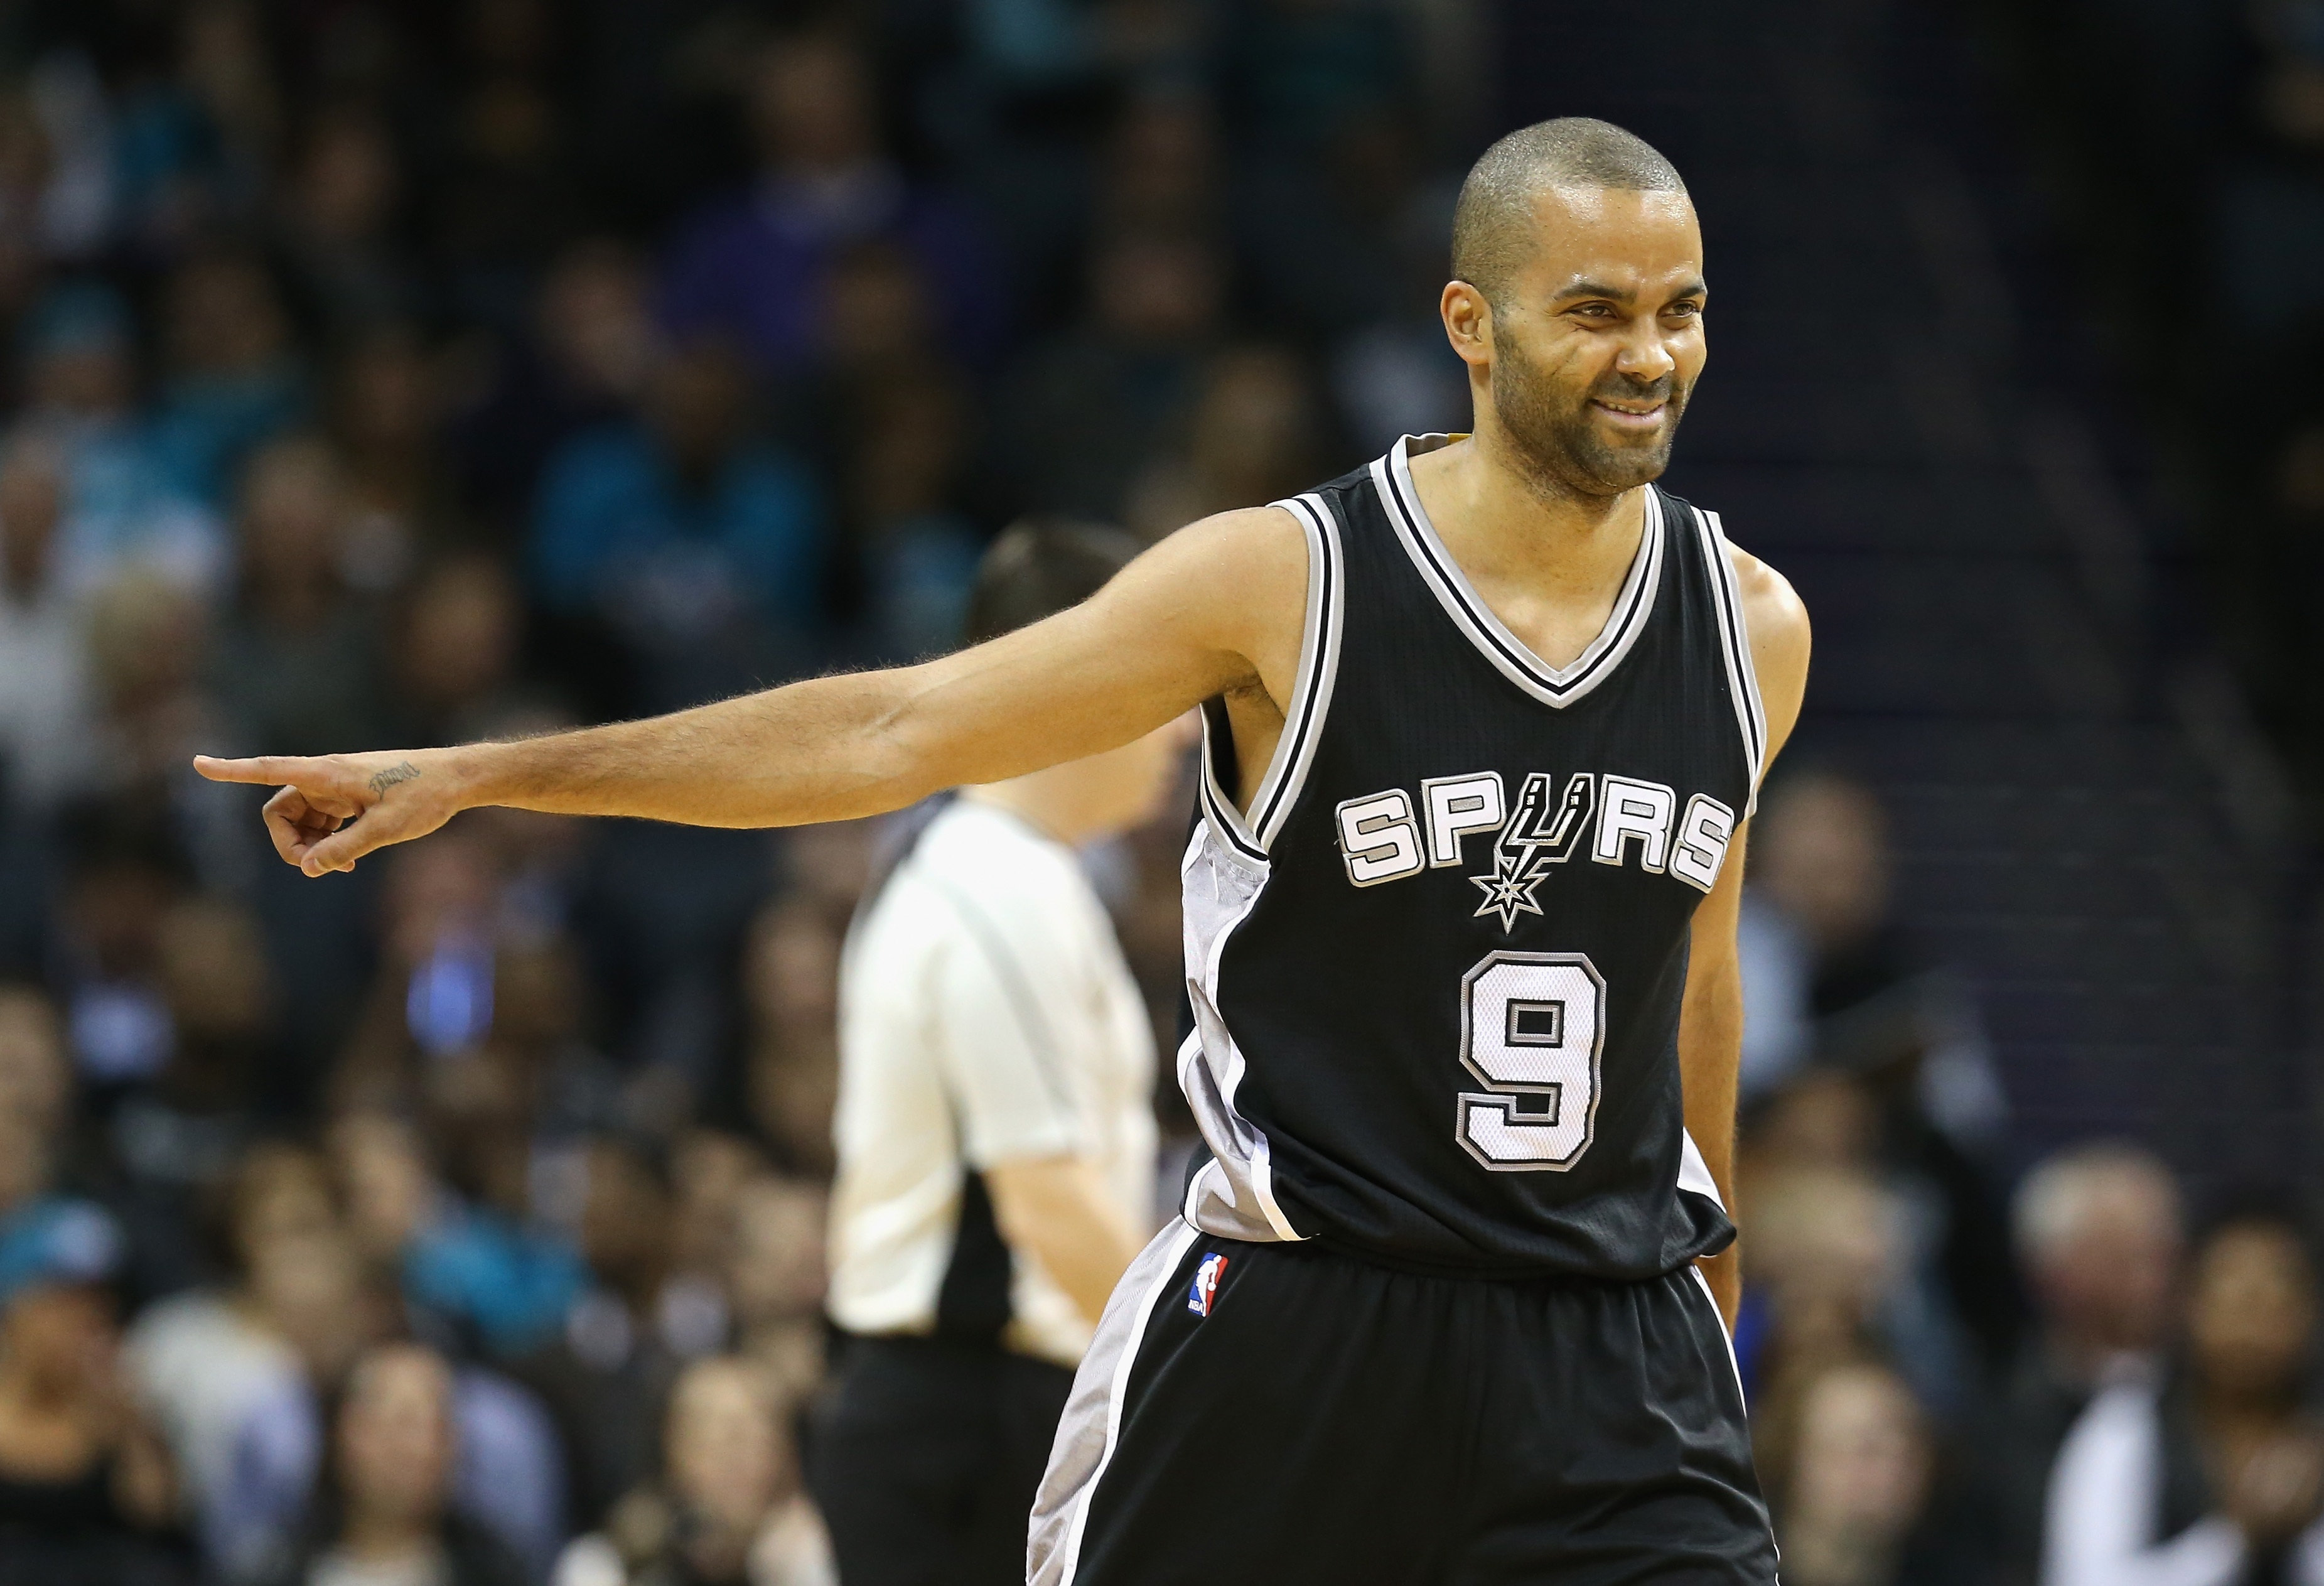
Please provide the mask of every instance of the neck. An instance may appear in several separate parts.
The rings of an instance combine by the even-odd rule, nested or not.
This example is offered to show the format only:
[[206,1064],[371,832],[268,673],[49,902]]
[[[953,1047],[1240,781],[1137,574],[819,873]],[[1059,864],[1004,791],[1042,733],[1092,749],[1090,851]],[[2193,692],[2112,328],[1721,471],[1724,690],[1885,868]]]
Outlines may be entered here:
[[1069,846],[1076,846],[1103,834],[1100,823],[1093,819],[1075,770],[1075,761],[1003,782],[964,788],[960,796],[965,800],[1006,811],[1054,840]]
[[1610,494],[1584,493],[1544,475],[1490,419],[1489,410],[1480,414],[1480,430],[1469,439],[1411,459],[1414,480],[1438,532],[1467,572],[1523,576],[1553,589],[1595,587],[1609,577],[1618,585],[1637,551],[1646,522],[1646,486],[1637,486]]

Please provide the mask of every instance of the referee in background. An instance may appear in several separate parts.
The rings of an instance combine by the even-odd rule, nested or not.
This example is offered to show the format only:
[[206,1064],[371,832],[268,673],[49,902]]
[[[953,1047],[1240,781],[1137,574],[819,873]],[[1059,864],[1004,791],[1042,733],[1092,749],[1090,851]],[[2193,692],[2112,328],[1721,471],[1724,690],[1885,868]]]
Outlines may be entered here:
[[[844,1337],[835,1389],[816,1421],[810,1475],[847,1586],[1022,1586],[1028,1512],[1078,1361],[1113,1285],[1152,1231],[1154,1049],[1148,1012],[1075,850],[1139,825],[1159,812],[1193,733],[1184,722],[1106,753],[927,802],[908,814],[852,927],[843,970],[829,1313]],[[965,642],[979,643],[1081,603],[1137,554],[1138,543],[1120,530],[1078,523],[1028,522],[1004,531],[983,559],[971,599]]]

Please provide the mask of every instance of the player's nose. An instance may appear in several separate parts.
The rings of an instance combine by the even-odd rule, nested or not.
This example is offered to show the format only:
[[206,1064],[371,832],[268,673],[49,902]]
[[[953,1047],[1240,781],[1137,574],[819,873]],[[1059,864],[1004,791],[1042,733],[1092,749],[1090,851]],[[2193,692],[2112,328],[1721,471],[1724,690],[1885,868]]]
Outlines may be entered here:
[[1617,369],[1631,379],[1644,383],[1659,381],[1675,371],[1678,363],[1657,327],[1647,326],[1626,340],[1617,360]]

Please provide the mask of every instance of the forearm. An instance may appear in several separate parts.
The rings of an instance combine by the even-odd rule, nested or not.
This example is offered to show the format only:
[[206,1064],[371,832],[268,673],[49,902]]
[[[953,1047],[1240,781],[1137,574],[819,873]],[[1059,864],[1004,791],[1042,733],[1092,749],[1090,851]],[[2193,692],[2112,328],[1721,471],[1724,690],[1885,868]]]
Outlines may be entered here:
[[[1735,938],[1745,844],[1739,832],[1724,862],[1728,871],[1697,913],[1689,978],[1682,1008],[1679,1050],[1685,1126],[1731,1218],[1738,1217],[1733,1176],[1743,1019],[1742,986]],[[1699,1264],[1730,1328],[1739,1307],[1742,1280],[1739,1245]]]
[[[1686,1110],[1688,1131],[1695,1139],[1731,1219],[1737,1219],[1732,1169],[1734,1148],[1734,1104],[1731,1093],[1722,1114],[1711,1107],[1697,1107],[1691,1098]],[[1737,1241],[1718,1256],[1703,1259],[1699,1263],[1724,1320],[1732,1331],[1739,1308],[1742,1291],[1741,1242],[1739,1233]]]
[[998,1225],[1011,1249],[1031,1258],[1094,1324],[1117,1282],[1137,1253],[1139,1235],[1106,1193],[1094,1166],[1077,1157],[1000,1164],[987,1171]]
[[873,672],[816,679],[649,719],[516,741],[475,744],[437,752],[462,807],[497,806],[561,814],[627,816],[708,826],[764,827],[844,819],[899,808],[929,793],[927,757],[913,755],[903,743],[912,692],[907,672]]
[[1286,512],[1273,509],[1225,515],[1172,536],[1084,604],[969,650],[914,667],[812,680],[648,720],[527,740],[439,750],[195,760],[196,770],[214,780],[276,786],[263,816],[279,856],[313,876],[349,870],[369,852],[428,835],[466,808],[490,806],[734,827],[798,825],[880,814],[946,787],[995,782],[1120,746],[1180,715],[1202,700],[1255,681],[1289,698],[1305,575],[1304,538]]

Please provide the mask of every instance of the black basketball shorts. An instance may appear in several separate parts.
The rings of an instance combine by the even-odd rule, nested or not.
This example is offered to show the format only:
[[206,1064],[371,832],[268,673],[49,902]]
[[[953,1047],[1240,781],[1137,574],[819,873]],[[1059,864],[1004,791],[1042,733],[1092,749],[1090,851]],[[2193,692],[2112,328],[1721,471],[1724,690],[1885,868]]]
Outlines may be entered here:
[[1310,1246],[1239,1243],[1175,1223],[1145,1249],[1116,1290],[1076,1379],[1031,1518],[1030,1586],[1772,1586],[1775,1550],[1755,1476],[1733,1354],[1707,1287],[1692,1268],[1640,1284],[1560,1279],[1513,1282],[1417,1276]]

